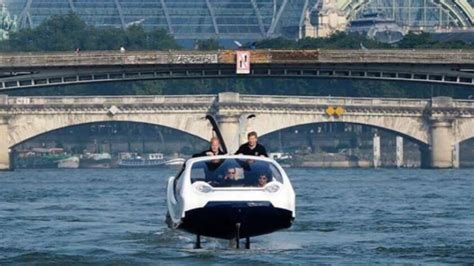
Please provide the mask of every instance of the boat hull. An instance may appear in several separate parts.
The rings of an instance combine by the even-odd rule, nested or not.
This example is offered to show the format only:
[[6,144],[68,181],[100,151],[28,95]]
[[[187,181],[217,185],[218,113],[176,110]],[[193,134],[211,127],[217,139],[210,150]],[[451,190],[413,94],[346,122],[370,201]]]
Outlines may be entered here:
[[239,234],[240,238],[251,237],[271,233],[275,231],[291,227],[293,219],[291,211],[279,208],[275,208],[270,202],[254,201],[240,201],[238,202],[232,201],[230,202],[210,202],[203,207],[186,211],[181,223],[178,228],[194,234],[224,239],[231,239],[236,237],[236,224],[240,223],[240,229]]
[[132,163],[128,163],[120,162],[117,164],[119,168],[160,168],[165,166],[164,162],[152,162],[154,163],[148,162]]
[[77,157],[72,157],[70,158],[58,161],[58,166],[56,166],[60,169],[75,169],[79,168],[80,162],[79,158]]
[[111,168],[111,163],[109,162],[85,162],[81,161],[79,167],[80,168],[100,169],[107,169]]

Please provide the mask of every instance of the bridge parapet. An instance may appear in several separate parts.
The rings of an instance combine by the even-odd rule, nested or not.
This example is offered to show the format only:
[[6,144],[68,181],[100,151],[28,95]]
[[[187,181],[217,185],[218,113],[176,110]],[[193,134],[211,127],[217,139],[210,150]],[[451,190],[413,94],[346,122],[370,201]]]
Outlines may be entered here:
[[256,104],[276,104],[299,105],[320,105],[324,106],[331,105],[352,106],[393,107],[403,107],[424,108],[431,102],[428,100],[420,99],[374,98],[360,98],[338,97],[322,97],[300,96],[273,96],[251,95],[241,95],[239,99],[239,103]]
[[425,108],[429,106],[433,109],[459,108],[470,109],[474,109],[474,100],[454,100],[450,98],[433,98],[433,100],[425,99],[395,98],[360,98],[340,97],[298,96],[279,96],[257,95],[243,95],[236,93],[222,93],[218,95],[162,95],[140,96],[131,95],[129,96],[49,96],[45,97],[39,96],[13,97],[5,95],[0,95],[0,105],[26,106],[39,105],[86,105],[109,104],[209,104],[213,104],[218,98],[220,104],[234,103],[247,104],[260,104],[276,105],[280,104],[296,106],[305,105],[323,106],[332,105],[363,107],[378,107]]
[[[217,51],[132,51],[123,53],[116,51],[96,51],[76,53],[72,52],[24,53],[18,53],[0,54],[0,64],[1,68],[30,67],[78,66],[95,66],[140,65],[164,65],[168,64],[177,65],[210,64],[235,64],[236,59],[234,50]],[[459,50],[250,50],[252,64],[294,64],[323,63],[380,63],[451,64],[474,64],[474,52]]]
[[467,100],[456,100],[454,103],[454,107],[461,108],[474,108],[474,101],[470,100],[469,101]]
[[441,104],[440,99],[433,101],[426,99],[394,98],[361,98],[339,97],[299,96],[278,96],[256,95],[241,95],[237,93],[222,93],[218,95],[162,95],[140,96],[131,95],[129,96],[46,96],[48,97],[37,96],[13,97],[5,95],[0,95],[0,105],[26,106],[39,105],[86,105],[109,104],[212,104],[218,99],[221,104],[231,103],[250,104],[265,104],[276,105],[280,104],[297,106],[302,105],[326,106],[329,105],[351,106],[360,107],[390,107],[425,108],[429,106],[433,108],[457,108],[474,109],[474,101],[470,100],[450,100],[449,105]]
[[177,104],[175,105],[184,104],[211,104],[215,101],[216,97],[215,95],[158,95],[154,96],[81,96],[65,97],[61,96],[37,97],[16,97],[0,96],[0,105],[26,106],[41,105],[86,105],[109,104],[134,104],[138,105],[143,104]]
[[82,52],[78,54],[71,52],[26,53],[18,53],[0,54],[0,66],[21,67],[44,66],[77,66],[100,65],[148,65],[171,64],[201,64],[218,63],[218,53],[214,52],[174,51],[165,52],[161,51],[137,51],[124,53],[113,51],[93,51],[89,52]]

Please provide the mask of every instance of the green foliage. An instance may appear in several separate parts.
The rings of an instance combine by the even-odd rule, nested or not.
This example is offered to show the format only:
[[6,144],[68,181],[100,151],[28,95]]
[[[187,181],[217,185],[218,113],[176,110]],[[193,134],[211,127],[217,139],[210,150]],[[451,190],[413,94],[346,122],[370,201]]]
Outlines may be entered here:
[[474,49],[474,44],[465,42],[460,40],[444,41],[435,40],[431,34],[427,33],[416,33],[410,32],[399,42],[395,44],[395,47],[403,49]]
[[327,38],[312,38],[308,37],[300,40],[289,40],[281,38],[269,39],[256,42],[256,48],[265,49],[361,49],[362,46],[369,48],[387,49],[392,48],[390,45],[378,42],[367,38],[363,35],[355,33],[338,32]]
[[256,48],[265,49],[362,49],[363,47],[369,49],[474,49],[474,44],[469,43],[462,41],[441,41],[433,39],[432,35],[428,33],[415,33],[411,32],[406,35],[404,39],[397,43],[391,44],[382,43],[368,38],[364,35],[353,33],[338,32],[327,38],[306,38],[299,40],[290,40],[282,38],[268,39],[262,40],[255,43]]
[[33,29],[23,29],[10,35],[10,39],[0,42],[0,51],[73,51],[78,48],[82,50],[118,50],[122,45],[128,50],[155,50],[178,49],[180,48],[172,36],[162,29],[158,29],[153,31],[145,31],[142,26],[133,25],[125,29],[115,28],[95,28],[86,24],[79,16],[73,13],[63,15],[56,15],[51,17],[43,22],[37,27]]
[[[55,15],[45,20],[37,27],[33,29],[25,29],[11,33],[9,40],[0,41],[0,51],[73,51],[77,48],[84,50],[117,50],[122,46],[129,50],[156,50],[181,49],[174,38],[163,29],[147,31],[140,25],[133,25],[124,29],[118,28],[96,28],[87,24],[77,15],[73,13],[62,15]],[[338,32],[327,38],[305,38],[297,41],[283,38],[266,39],[255,42],[255,47],[262,49],[360,49],[364,47],[368,49],[390,49],[394,48],[411,49],[474,49],[474,44],[458,41],[441,41],[433,39],[432,35],[428,33],[408,33],[402,41],[392,45],[378,42],[367,38],[363,34]],[[197,40],[195,48],[199,50],[216,50],[221,48],[217,39],[209,39],[207,40]],[[247,44],[249,48],[254,45]]]
[[209,39],[205,40],[197,40],[196,42],[196,46],[197,50],[205,51],[209,51],[221,49],[222,48],[220,45],[218,40],[216,39]]
[[371,48],[386,49],[391,47],[387,44],[381,43],[367,38],[363,35],[355,33],[350,34],[343,32],[338,32],[327,38],[306,38],[301,40],[297,42],[297,49],[308,49],[312,48],[333,49],[359,49],[363,46],[367,48]]
[[278,38],[270,39],[266,39],[259,41],[255,43],[257,49],[261,49],[265,48],[266,49],[295,49],[296,47],[296,41],[287,39],[280,37]]

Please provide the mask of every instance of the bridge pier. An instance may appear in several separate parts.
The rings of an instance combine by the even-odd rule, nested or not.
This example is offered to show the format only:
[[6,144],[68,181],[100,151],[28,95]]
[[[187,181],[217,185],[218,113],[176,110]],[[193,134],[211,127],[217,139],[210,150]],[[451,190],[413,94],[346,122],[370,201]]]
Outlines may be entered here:
[[9,144],[8,119],[4,117],[0,117],[0,170],[10,170],[10,161]]
[[454,105],[453,99],[449,97],[436,97],[431,99],[431,116],[429,120],[430,130],[430,168],[440,169],[441,168],[451,168],[455,167],[454,144],[455,137],[454,133],[453,124],[455,118],[446,114],[446,110],[453,109]]
[[454,166],[453,145],[453,141],[454,137],[452,127],[452,121],[436,120],[438,121],[432,121],[431,126],[431,163],[430,168],[451,168]]
[[239,93],[228,92],[218,93],[218,100],[219,106],[217,116],[218,121],[220,130],[222,134],[229,153],[232,154],[236,152],[240,144],[241,126],[241,112],[237,112],[233,110],[232,106],[240,101],[240,97]]
[[218,114],[218,121],[221,132],[228,150],[228,153],[233,154],[238,148],[240,144],[240,116],[231,114]]

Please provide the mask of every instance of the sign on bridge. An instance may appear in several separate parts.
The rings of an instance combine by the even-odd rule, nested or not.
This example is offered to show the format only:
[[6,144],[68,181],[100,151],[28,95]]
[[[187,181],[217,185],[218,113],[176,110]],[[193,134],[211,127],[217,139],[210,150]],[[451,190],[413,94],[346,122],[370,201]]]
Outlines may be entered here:
[[250,52],[248,51],[237,51],[236,54],[236,73],[239,74],[250,74]]

